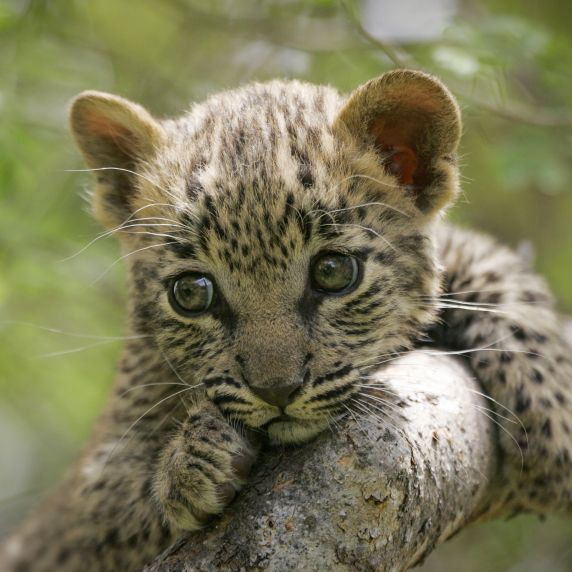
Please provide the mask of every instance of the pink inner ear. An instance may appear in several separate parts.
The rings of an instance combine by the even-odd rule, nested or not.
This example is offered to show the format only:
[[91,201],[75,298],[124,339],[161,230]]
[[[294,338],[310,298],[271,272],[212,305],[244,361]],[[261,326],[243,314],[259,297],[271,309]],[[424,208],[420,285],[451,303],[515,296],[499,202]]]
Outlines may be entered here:
[[419,162],[414,143],[414,131],[413,126],[405,122],[399,125],[391,125],[381,121],[376,121],[371,128],[371,132],[374,137],[376,146],[382,155],[383,164],[390,173],[398,178],[401,185],[412,185],[414,184]]
[[108,118],[99,114],[91,112],[93,113],[87,113],[85,119],[90,128],[91,131],[100,136],[115,138],[116,137],[121,136],[125,133],[126,129],[122,127]]
[[133,139],[133,133],[127,128],[119,123],[112,120],[104,115],[93,112],[86,114],[85,119],[91,133],[107,141],[120,153],[126,156],[131,156],[133,153],[132,145]]
[[389,153],[389,157],[383,162],[389,172],[397,177],[402,185],[414,185],[414,176],[417,170],[418,162],[417,155],[410,148],[402,146],[388,146],[382,149],[383,151]]

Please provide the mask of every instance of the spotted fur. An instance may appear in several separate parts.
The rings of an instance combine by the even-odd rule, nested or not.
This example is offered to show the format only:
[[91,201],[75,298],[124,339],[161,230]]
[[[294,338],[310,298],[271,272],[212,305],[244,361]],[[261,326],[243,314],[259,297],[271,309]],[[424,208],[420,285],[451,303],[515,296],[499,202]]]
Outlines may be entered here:
[[[213,96],[177,120],[156,121],[142,108],[118,97],[89,91],[75,100],[71,114],[72,129],[89,166],[96,170],[95,212],[98,219],[120,238],[129,272],[130,334],[112,396],[87,448],[64,484],[4,547],[3,569],[22,572],[26,570],[138,570],[182,531],[197,529],[210,515],[220,512],[243,483],[257,452],[251,434],[266,435],[274,443],[297,443],[312,438],[346,410],[373,370],[431,335],[434,342],[463,351],[501,416],[508,409],[523,421],[515,427],[501,419],[500,443],[506,460],[501,477],[509,483],[513,509],[571,508],[570,456],[571,358],[545,285],[514,254],[484,237],[445,226],[439,214],[458,192],[455,152],[461,126],[456,105],[445,87],[427,75],[404,71],[383,75],[344,98],[333,89],[292,81],[255,84]],[[346,253],[360,261],[359,284],[346,295],[325,295],[312,288],[308,270],[316,254],[328,251]],[[217,304],[201,316],[185,317],[173,310],[168,291],[177,275],[192,271],[211,277],[216,286]],[[269,388],[296,379],[301,385],[284,411],[260,398],[250,387],[255,383]]]

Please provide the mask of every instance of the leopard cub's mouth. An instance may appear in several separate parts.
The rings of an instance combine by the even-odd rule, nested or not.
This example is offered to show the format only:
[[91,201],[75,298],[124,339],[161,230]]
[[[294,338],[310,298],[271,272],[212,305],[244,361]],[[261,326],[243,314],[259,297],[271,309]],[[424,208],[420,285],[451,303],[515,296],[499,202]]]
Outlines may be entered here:
[[284,412],[283,411],[280,415],[272,419],[268,422],[268,425],[277,422],[286,422],[297,421],[295,418],[289,415]]
[[302,443],[313,438],[323,431],[328,425],[327,420],[305,420],[289,416],[286,414],[283,414],[270,420],[264,427],[271,443],[280,444],[291,444]]

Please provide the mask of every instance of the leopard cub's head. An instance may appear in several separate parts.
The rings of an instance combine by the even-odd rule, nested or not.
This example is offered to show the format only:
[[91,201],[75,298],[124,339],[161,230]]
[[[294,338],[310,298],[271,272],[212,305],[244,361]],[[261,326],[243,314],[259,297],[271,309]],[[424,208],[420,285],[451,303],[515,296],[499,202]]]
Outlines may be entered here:
[[97,181],[93,206],[98,219],[119,237],[129,266],[132,326],[136,333],[149,335],[158,351],[186,382],[199,384],[224,414],[254,428],[265,428],[273,441],[296,442],[312,437],[350,407],[355,394],[367,384],[368,372],[406,348],[434,318],[433,298],[439,289],[439,274],[428,235],[432,222],[458,191],[455,153],[460,133],[459,109],[447,89],[436,78],[402,69],[370,81],[345,98],[332,89],[293,81],[255,84],[213,96],[177,120],[156,120],[145,109],[118,96],[86,91],[72,103],[71,129]]

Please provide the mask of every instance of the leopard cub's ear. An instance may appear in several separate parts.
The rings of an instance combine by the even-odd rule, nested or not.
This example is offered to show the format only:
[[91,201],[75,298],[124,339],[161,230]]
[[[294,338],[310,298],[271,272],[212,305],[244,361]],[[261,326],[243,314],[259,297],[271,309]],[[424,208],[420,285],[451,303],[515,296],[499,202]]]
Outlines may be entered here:
[[398,184],[398,191],[411,196],[419,210],[426,214],[432,214],[450,202],[457,192],[458,185],[455,153],[459,142],[461,131],[460,111],[454,98],[447,88],[435,77],[414,70],[395,70],[387,73],[360,86],[351,94],[335,120],[334,129],[340,130],[366,149],[373,149],[386,172],[394,176]]
[[96,91],[86,91],[77,96],[71,103],[70,114],[70,124],[71,130],[89,168],[94,169],[97,185],[94,200],[94,212],[99,221],[107,227],[113,227],[125,220],[132,212],[132,201],[137,188],[136,173],[139,161],[146,161],[156,150],[165,136],[161,126],[143,107],[118,96]]

